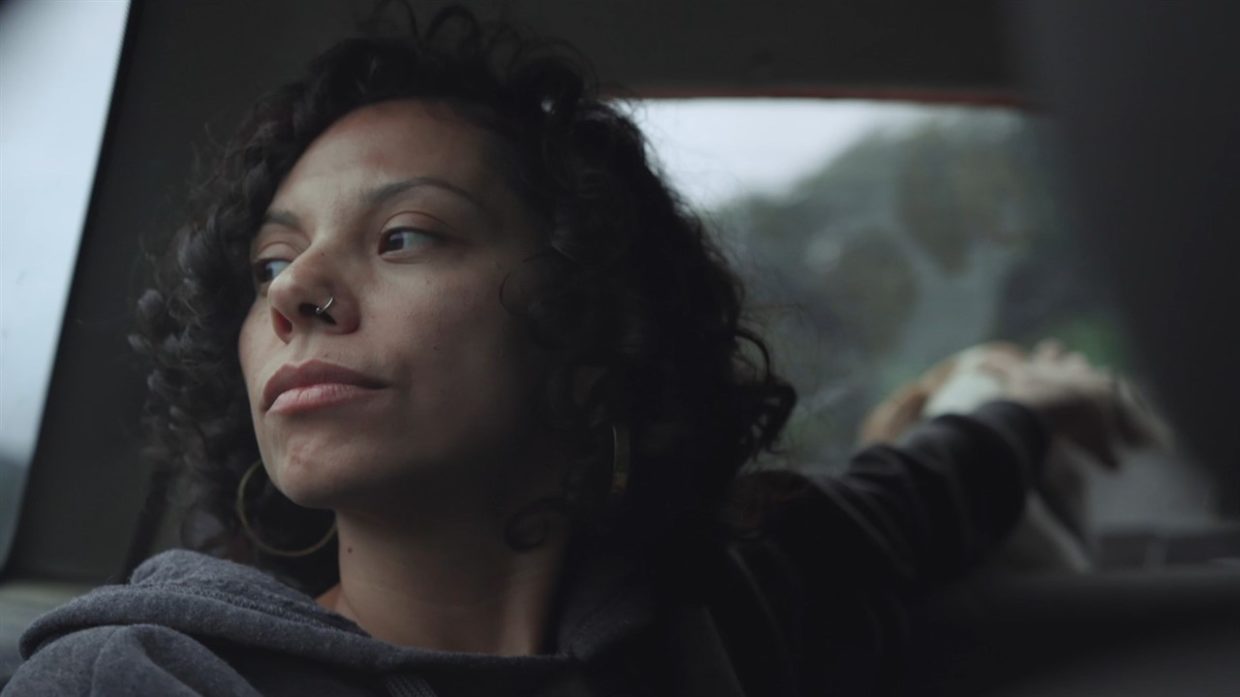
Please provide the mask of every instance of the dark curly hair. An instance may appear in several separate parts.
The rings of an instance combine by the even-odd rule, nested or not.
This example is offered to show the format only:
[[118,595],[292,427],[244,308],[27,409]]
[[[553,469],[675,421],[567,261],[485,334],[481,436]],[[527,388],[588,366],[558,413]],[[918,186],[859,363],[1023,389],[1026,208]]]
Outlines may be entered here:
[[[331,546],[307,559],[288,561],[264,556],[244,536],[232,508],[239,480],[258,454],[236,348],[240,325],[255,295],[248,260],[249,244],[279,184],[311,142],[342,116],[367,104],[406,97],[438,101],[498,135],[508,146],[512,182],[525,201],[546,223],[544,250],[534,259],[544,280],[532,300],[513,308],[553,358],[542,415],[579,452],[558,499],[535,503],[530,510],[553,507],[574,519],[576,532],[621,535],[656,548],[718,535],[717,518],[730,483],[757,451],[771,447],[795,403],[795,391],[772,372],[766,345],[741,323],[742,288],[694,215],[671,192],[649,160],[643,135],[628,117],[603,97],[583,62],[563,44],[526,39],[509,27],[482,23],[462,9],[448,9],[412,36],[355,38],[342,42],[315,60],[304,77],[259,100],[203,185],[194,192],[192,216],[158,261],[153,286],[139,298],[133,345],[153,363],[148,375],[150,451],[168,477],[191,475],[195,504],[182,533],[191,546],[270,568],[307,588],[329,586],[336,570]],[[328,528],[331,513],[298,508],[269,486],[250,507],[256,531],[274,546],[305,547]],[[633,459],[626,492],[619,498],[608,494],[613,422],[629,425]],[[584,368],[602,376],[582,401],[573,380]],[[536,544],[515,520],[510,529],[511,544]]]

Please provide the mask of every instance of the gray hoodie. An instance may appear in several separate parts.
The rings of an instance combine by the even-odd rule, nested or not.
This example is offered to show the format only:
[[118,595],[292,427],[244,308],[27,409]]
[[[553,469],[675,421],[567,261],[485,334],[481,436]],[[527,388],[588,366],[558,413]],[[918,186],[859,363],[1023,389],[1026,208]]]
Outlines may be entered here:
[[649,621],[649,589],[639,568],[613,559],[595,560],[582,574],[598,581],[579,580],[575,587],[584,590],[567,599],[559,627],[559,652],[550,656],[512,657],[440,652],[401,647],[371,638],[354,623],[319,606],[313,599],[256,569],[188,550],[171,550],[140,565],[128,584],[103,586],[37,620],[22,637],[21,653],[28,658],[5,689],[4,695],[386,695],[426,697],[462,694],[515,695],[543,689],[551,677],[568,689],[573,681],[565,678]]
[[943,417],[919,429],[901,449],[877,447],[860,453],[843,476],[811,479],[784,471],[750,475],[779,493],[779,503],[763,521],[760,534],[736,542],[693,585],[703,597],[671,596],[642,561],[613,551],[590,549],[568,565],[552,626],[554,653],[519,657],[440,652],[397,646],[371,638],[354,623],[319,606],[314,599],[253,568],[184,550],[164,552],[139,566],[128,584],[102,587],[38,619],[21,638],[22,664],[3,695],[270,695],[449,697],[472,695],[682,695],[871,694],[898,670],[905,599],[958,573],[990,550],[1015,521],[1050,439],[1036,416],[1018,405],[994,402],[970,417]]

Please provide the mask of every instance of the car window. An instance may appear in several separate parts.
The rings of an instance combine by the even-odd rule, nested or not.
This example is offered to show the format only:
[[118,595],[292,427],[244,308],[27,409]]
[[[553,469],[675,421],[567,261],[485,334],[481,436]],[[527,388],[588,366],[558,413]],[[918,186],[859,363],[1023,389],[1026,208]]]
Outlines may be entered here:
[[[838,470],[854,449],[863,418],[882,398],[952,353],[981,342],[1002,339],[1029,346],[1044,337],[1056,337],[1097,363],[1131,374],[1134,368],[1118,317],[1073,243],[1073,234],[1056,201],[1045,123],[1017,109],[854,101],[788,99],[647,100],[631,107],[651,139],[652,150],[688,202],[702,213],[747,282],[754,320],[770,339],[778,369],[795,384],[801,397],[775,461],[811,469]],[[1092,521],[1102,531],[1208,526],[1217,520],[1212,484],[1173,452],[1149,449],[1131,453],[1119,473],[1096,471],[1088,488]]]
[[114,82],[129,4],[128,0],[101,0],[93,2],[44,2],[40,0],[14,0],[0,5],[0,200],[0,566],[7,557],[15,528],[28,465],[34,450],[80,237],[86,215]]

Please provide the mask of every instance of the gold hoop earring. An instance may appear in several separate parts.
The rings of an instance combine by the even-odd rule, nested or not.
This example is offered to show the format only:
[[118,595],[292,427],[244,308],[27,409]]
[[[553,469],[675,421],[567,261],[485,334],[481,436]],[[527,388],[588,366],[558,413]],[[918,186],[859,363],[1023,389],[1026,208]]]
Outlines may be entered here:
[[248,482],[262,464],[262,460],[256,460],[244,474],[239,483],[236,501],[236,511],[241,523],[244,533],[259,550],[267,554],[287,558],[295,558],[307,556],[318,551],[328,544],[336,533],[336,525],[334,521],[327,533],[321,540],[309,547],[299,550],[284,550],[273,547],[262,541],[251,527],[248,521],[245,509],[245,493]]
[[623,494],[627,487],[630,462],[630,439],[627,425],[613,422],[612,426],[613,436],[613,455],[611,493],[616,494]]

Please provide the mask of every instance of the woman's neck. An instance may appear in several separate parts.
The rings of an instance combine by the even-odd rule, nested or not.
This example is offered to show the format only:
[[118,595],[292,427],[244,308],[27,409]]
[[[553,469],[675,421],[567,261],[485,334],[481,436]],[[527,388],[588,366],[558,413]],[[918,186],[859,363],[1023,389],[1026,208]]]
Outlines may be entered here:
[[480,519],[464,516],[438,520],[431,526],[404,525],[338,512],[340,583],[318,598],[320,604],[354,621],[373,637],[395,644],[436,650],[504,655],[528,655],[543,652],[564,551],[564,531],[554,528],[543,544],[529,551],[516,551],[504,541],[502,525],[473,523]]

